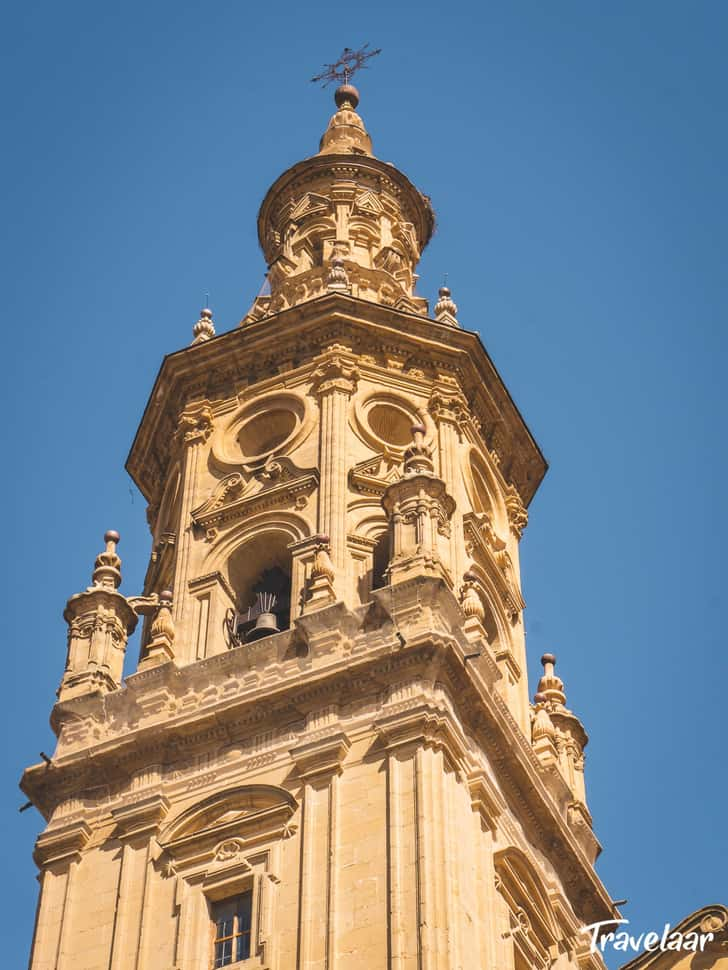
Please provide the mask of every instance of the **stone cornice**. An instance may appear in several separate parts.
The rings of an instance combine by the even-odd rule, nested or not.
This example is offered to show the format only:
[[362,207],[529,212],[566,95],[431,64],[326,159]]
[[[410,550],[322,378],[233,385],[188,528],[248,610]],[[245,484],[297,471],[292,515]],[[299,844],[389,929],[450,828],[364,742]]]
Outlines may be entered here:
[[35,863],[40,867],[63,860],[70,861],[78,857],[90,838],[92,830],[84,820],[78,820],[59,827],[50,827],[37,838],[34,854]]
[[[293,638],[290,631],[260,641],[259,652],[238,649],[177,669],[172,664],[127,678],[126,687],[105,697],[105,725],[118,725],[116,734],[54,758],[54,771],[48,774],[41,765],[27,770],[21,787],[45,812],[67,794],[140,769],[139,758],[162,764],[186,749],[199,751],[201,745],[229,741],[242,723],[286,723],[319,705],[337,703],[413,676],[449,684],[452,713],[444,712],[438,730],[454,746],[451,718],[459,719],[487,754],[504,795],[562,876],[576,908],[588,901],[588,911],[581,914],[587,922],[612,914],[611,902],[567,821],[567,806],[573,799],[564,781],[545,772],[493,684],[493,674],[487,661],[465,662],[473,647],[457,624],[459,608],[453,595],[440,580],[419,579],[376,592],[378,602],[369,609],[395,610],[396,624],[380,623],[381,633],[366,630],[367,608],[348,614],[349,634],[341,634],[339,646],[329,642],[321,653],[314,648],[308,658],[284,661]],[[98,719],[104,714],[100,697],[61,705],[67,717]],[[341,628],[341,603],[328,608]],[[257,667],[266,678],[248,676]],[[185,703],[194,696],[196,704]]]
[[167,798],[159,793],[153,793],[146,796],[122,804],[111,810],[111,814],[116,824],[114,834],[117,838],[125,839],[156,832],[168,812],[170,804]]
[[[350,345],[355,356],[375,344],[426,366],[459,376],[488,448],[499,448],[502,474],[515,485],[526,506],[530,502],[548,466],[477,334],[449,327],[420,315],[337,293],[330,293],[165,357],[161,367],[127,461],[127,469],[147,499],[153,501],[179,415],[188,401],[207,397],[213,412],[242,387],[253,365],[259,380],[278,371],[280,383],[301,380],[300,370],[315,368],[320,354],[331,344],[341,340]],[[285,369],[280,347],[290,348],[290,356],[303,362],[295,370]]]
[[319,173],[333,172],[333,174],[354,179],[361,173],[368,173],[385,183],[389,190],[404,202],[405,211],[416,225],[419,247],[421,251],[431,237],[434,227],[434,215],[430,205],[405,175],[395,167],[372,156],[323,154],[302,160],[281,174],[268,191],[261,205],[258,220],[259,242],[269,260],[272,254],[268,252],[267,231],[274,210],[281,196],[289,192],[294,183],[309,181]]
[[427,702],[417,702],[413,705],[404,702],[385,707],[381,716],[374,722],[374,726],[386,750],[394,750],[398,748],[423,746],[443,751],[451,767],[463,777],[467,776],[467,745],[464,738],[446,711],[437,709]]

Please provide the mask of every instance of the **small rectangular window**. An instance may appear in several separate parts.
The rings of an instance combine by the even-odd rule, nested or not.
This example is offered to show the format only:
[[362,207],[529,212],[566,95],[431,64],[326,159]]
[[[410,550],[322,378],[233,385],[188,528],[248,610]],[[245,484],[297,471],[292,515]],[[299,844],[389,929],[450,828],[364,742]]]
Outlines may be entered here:
[[248,959],[251,953],[252,891],[248,891],[233,898],[214,903],[212,912],[214,936],[213,947],[213,970]]

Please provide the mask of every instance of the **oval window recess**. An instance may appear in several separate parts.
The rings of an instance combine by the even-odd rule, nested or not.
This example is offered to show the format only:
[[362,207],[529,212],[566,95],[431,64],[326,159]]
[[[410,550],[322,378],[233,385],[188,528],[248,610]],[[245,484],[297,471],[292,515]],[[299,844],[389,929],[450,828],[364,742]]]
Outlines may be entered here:
[[411,442],[412,438],[411,428],[414,420],[403,410],[390,404],[380,403],[373,406],[368,412],[367,419],[370,428],[377,437],[388,444],[395,447],[405,447]]
[[238,433],[237,437],[238,443],[245,457],[252,458],[269,454],[279,448],[295,431],[297,424],[297,417],[292,411],[284,409],[275,409],[260,413],[245,423]]

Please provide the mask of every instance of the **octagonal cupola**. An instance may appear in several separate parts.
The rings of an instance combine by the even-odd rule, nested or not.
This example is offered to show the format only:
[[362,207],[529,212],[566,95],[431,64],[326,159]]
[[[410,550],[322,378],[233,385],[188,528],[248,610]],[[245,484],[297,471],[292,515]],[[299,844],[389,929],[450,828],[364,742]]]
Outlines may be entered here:
[[392,163],[379,161],[372,153],[372,141],[358,112],[359,95],[356,88],[346,83],[335,92],[336,109],[321,139],[319,152],[284,172],[270,188],[259,210],[258,235],[268,266],[266,292],[258,297],[242,322],[249,323],[334,290],[396,308],[427,314],[427,301],[415,295],[416,267],[434,228],[434,217],[430,202]]

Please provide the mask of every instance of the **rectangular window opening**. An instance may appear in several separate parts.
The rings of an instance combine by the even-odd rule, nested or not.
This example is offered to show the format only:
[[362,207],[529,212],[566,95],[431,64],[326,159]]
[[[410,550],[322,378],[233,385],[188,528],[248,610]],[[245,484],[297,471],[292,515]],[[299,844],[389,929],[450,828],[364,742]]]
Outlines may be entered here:
[[248,959],[251,954],[252,891],[248,891],[233,898],[214,903],[212,907],[212,916],[214,933],[213,948],[213,970],[227,966]]

